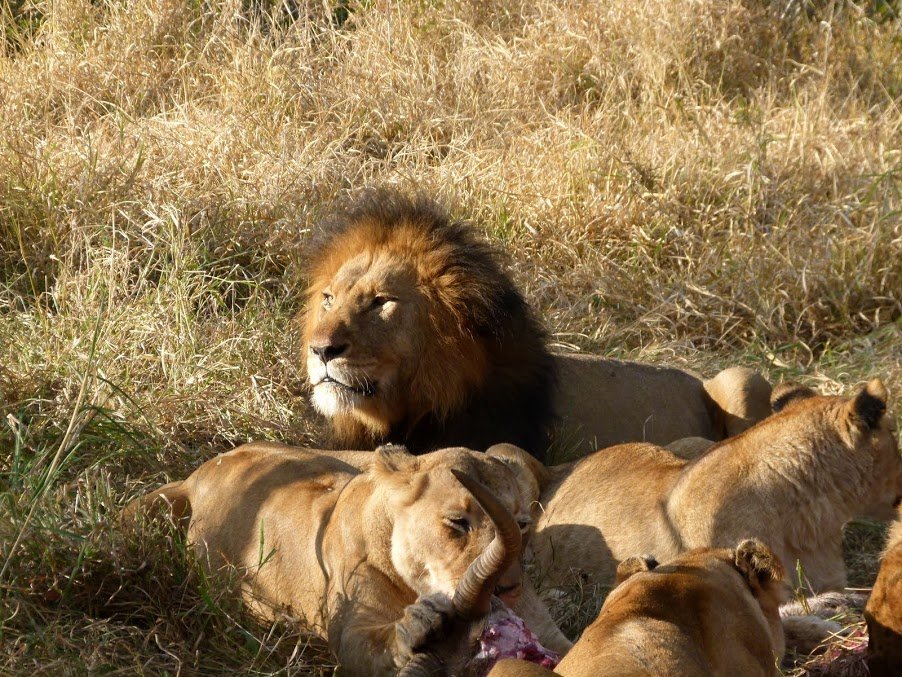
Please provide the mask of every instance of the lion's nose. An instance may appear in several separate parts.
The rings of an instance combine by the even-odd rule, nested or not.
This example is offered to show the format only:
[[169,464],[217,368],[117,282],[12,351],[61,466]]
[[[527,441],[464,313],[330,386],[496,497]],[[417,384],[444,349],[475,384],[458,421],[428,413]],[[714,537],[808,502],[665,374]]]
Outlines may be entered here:
[[325,364],[344,353],[347,350],[349,343],[336,344],[328,343],[323,345],[310,345],[310,351],[321,359]]

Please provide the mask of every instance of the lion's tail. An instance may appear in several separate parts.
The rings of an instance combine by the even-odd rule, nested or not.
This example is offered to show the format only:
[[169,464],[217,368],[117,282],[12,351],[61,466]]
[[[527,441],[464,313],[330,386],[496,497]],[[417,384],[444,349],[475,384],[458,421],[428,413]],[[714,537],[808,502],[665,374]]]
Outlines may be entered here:
[[141,519],[149,520],[162,517],[180,525],[187,524],[191,516],[191,508],[190,495],[182,480],[165,485],[130,502],[120,514],[120,523],[131,523]]

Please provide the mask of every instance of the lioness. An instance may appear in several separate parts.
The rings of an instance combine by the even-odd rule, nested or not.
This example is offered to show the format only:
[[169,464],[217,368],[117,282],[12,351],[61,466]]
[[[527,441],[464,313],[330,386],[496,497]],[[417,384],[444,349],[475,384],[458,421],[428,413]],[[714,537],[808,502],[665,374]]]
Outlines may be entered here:
[[780,393],[782,409],[743,433],[715,445],[705,456],[690,462],[651,444],[628,444],[605,449],[575,463],[553,467],[543,476],[542,513],[533,543],[537,561],[551,586],[566,583],[571,571],[582,572],[600,582],[613,581],[616,562],[636,552],[656,552],[666,559],[693,547],[722,547],[748,536],[766,539],[780,559],[793,571],[800,562],[802,581],[816,591],[843,588],[846,578],[841,549],[843,524],[862,512],[885,517],[902,495],[902,464],[891,418],[886,412],[887,391],[877,378],[852,397],[822,397],[805,388]]
[[[413,661],[437,653],[452,674],[462,666],[479,626],[453,603],[455,592],[468,595],[484,615],[492,588],[507,604],[513,604],[546,645],[561,651],[570,647],[540,605],[518,604],[523,589],[518,554],[520,534],[530,531],[531,505],[538,491],[534,480],[514,456],[456,448],[417,457],[396,446],[379,447],[364,470],[359,470],[360,454],[350,454],[346,463],[339,452],[328,454],[266,443],[246,445],[208,461],[185,480],[167,485],[128,506],[126,517],[160,507],[189,522],[188,536],[200,558],[215,570],[228,563],[244,571],[241,594],[260,616],[271,619],[284,610],[329,640],[342,668],[353,674],[389,674]],[[503,539],[488,562],[470,565],[488,548],[497,531]],[[463,575],[469,568],[476,569],[477,582]]]
[[768,413],[768,382],[750,370],[732,369],[708,382],[681,370],[577,355],[553,355],[546,349],[546,334],[500,262],[498,252],[463,223],[452,221],[435,202],[383,190],[369,192],[319,225],[310,247],[310,283],[303,321],[304,359],[314,407],[330,420],[335,448],[367,449],[384,442],[404,443],[414,454],[454,444],[480,449],[499,442],[513,443],[542,459],[556,423],[561,424],[556,436],[568,449],[582,454],[616,442],[643,440],[664,443],[694,435],[715,441],[741,431]]
[[900,506],[897,520],[890,532],[878,575],[865,610],[869,638],[868,655],[868,665],[871,676],[879,677],[902,674],[902,508]]
[[556,674],[566,677],[594,677],[598,675],[779,675],[778,665],[785,649],[778,608],[786,596],[783,567],[771,550],[757,540],[744,540],[733,549],[696,548],[660,565],[651,557],[629,557],[617,567],[618,586],[609,594],[596,620],[584,632],[552,674],[520,661],[501,661],[490,673],[490,677],[521,677]]

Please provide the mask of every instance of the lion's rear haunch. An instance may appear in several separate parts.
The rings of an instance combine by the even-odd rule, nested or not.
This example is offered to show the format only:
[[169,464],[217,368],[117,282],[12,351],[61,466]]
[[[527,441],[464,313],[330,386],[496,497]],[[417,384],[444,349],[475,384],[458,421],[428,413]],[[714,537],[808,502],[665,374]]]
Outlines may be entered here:
[[316,408],[331,420],[335,447],[370,448],[384,442],[403,443],[416,454],[454,444],[483,449],[497,442],[515,443],[541,459],[548,445],[553,413],[554,369],[542,329],[491,246],[475,236],[467,225],[453,220],[433,201],[385,190],[369,190],[321,223],[312,239],[310,251],[311,280],[304,323],[304,358]]

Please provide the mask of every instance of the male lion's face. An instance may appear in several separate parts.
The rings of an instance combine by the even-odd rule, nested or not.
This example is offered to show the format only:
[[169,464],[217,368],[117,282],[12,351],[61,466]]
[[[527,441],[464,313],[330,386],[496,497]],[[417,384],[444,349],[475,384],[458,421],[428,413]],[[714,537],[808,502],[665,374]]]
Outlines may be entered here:
[[305,345],[308,380],[313,390],[312,401],[317,410],[327,417],[353,412],[378,429],[404,415],[399,394],[418,365],[413,358],[417,341],[421,298],[413,265],[386,252],[364,252],[346,260],[330,278],[315,280],[308,301],[305,330]]

